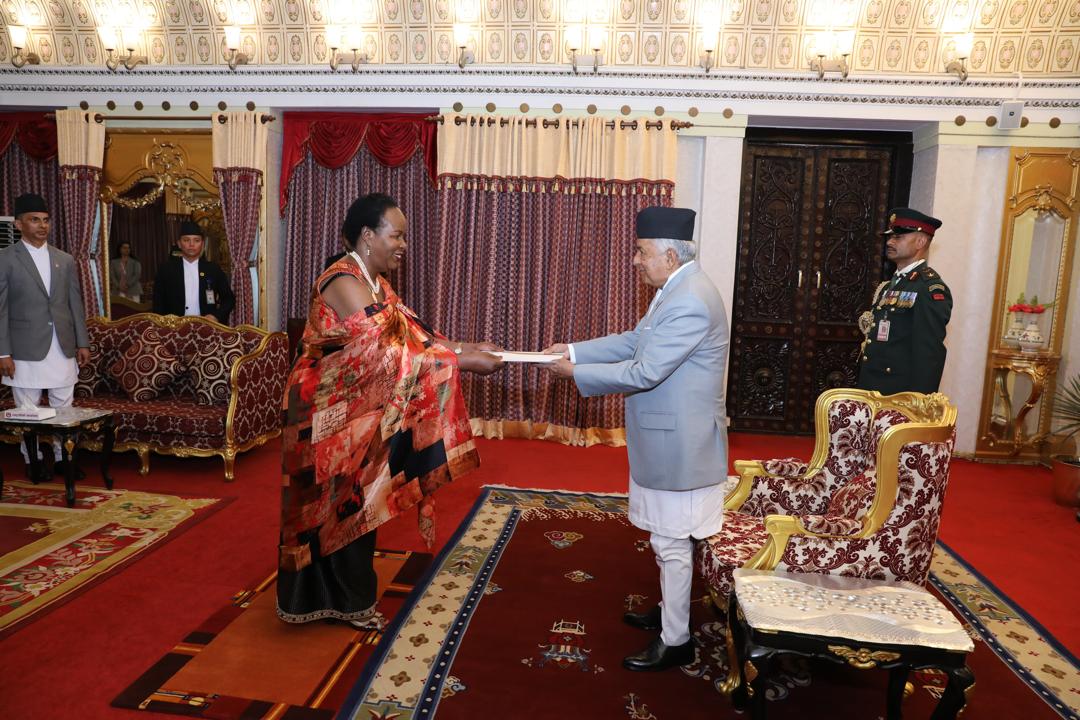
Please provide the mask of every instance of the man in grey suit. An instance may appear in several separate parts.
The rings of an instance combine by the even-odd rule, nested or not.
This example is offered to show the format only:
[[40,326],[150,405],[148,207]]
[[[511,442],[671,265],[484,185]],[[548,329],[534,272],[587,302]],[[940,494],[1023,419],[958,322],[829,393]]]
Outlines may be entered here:
[[654,207],[640,211],[635,222],[637,238],[633,264],[646,284],[659,289],[645,316],[632,331],[568,345],[556,343],[545,351],[565,354],[547,367],[557,376],[572,378],[583,396],[619,393],[626,397],[626,433],[630,467],[629,518],[635,526],[648,531],[659,569],[662,603],[643,613],[626,612],[624,622],[641,629],[662,631],[646,649],[623,659],[628,670],[660,670],[691,663],[696,655],[689,630],[694,541],[719,532],[723,515],[723,487],[728,474],[724,374],[729,335],[725,309],[717,289],[694,260],[694,212],[689,209]]
[[[88,332],[76,265],[72,256],[49,245],[50,215],[44,199],[36,194],[25,194],[16,199],[14,205],[15,224],[23,239],[0,252],[0,373],[3,384],[11,386],[16,406],[38,405],[42,390],[47,390],[51,407],[71,406],[79,365],[86,363],[90,357]],[[53,448],[57,460],[62,453],[58,443]],[[23,448],[24,461],[29,462],[25,446]]]

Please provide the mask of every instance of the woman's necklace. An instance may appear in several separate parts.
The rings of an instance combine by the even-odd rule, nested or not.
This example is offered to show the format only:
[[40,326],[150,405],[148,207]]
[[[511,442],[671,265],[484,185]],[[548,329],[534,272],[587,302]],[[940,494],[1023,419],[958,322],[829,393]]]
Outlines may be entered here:
[[348,253],[358,264],[362,272],[364,278],[368,284],[374,297],[377,296],[380,288],[376,281],[372,277],[368,269],[358,253],[354,249]]

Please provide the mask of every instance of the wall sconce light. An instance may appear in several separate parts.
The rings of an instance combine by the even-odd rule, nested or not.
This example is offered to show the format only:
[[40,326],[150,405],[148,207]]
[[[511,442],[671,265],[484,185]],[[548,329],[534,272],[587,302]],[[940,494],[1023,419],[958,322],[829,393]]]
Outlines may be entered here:
[[459,49],[458,64],[460,69],[464,69],[466,64],[470,64],[475,62],[475,57],[473,51],[468,49],[468,44],[471,37],[471,26],[466,23],[456,23],[453,27],[454,42]]
[[11,42],[14,52],[11,59],[12,64],[17,68],[20,68],[27,64],[35,65],[40,64],[40,58],[36,53],[23,51],[29,46],[29,35],[26,27],[19,25],[10,25],[8,29]]
[[[351,65],[353,72],[358,72],[360,64],[367,64],[371,59],[368,54],[360,49],[363,43],[363,34],[361,26],[350,26],[344,41],[351,50],[352,54]],[[330,67],[335,72],[340,60],[339,49],[342,44],[342,28],[335,26],[329,26],[326,33],[327,43],[330,48]]]
[[699,63],[706,74],[715,66],[715,58],[714,54],[717,48],[719,32],[714,29],[705,29],[702,35],[702,52],[699,59]]
[[576,75],[578,71],[577,62],[577,55],[578,51],[582,46],[584,27],[580,24],[575,24],[567,27],[564,37],[565,42],[570,55],[573,71]]
[[823,79],[826,71],[838,71],[842,78],[847,78],[850,69],[847,60],[852,51],[854,39],[854,33],[850,31],[836,33],[832,32],[823,32],[818,34],[815,41],[816,51],[816,56],[810,63],[811,68],[817,72],[818,80]]
[[225,58],[230,70],[235,70],[237,65],[242,64],[247,64],[251,58],[247,54],[241,51],[240,27],[235,25],[229,25],[224,28],[225,34],[225,42],[227,50]]
[[[141,32],[138,28],[134,27],[125,28],[123,32],[114,27],[104,26],[99,29],[99,34],[106,52],[106,67],[115,73],[122,64],[128,71],[132,70],[139,64],[145,64],[148,59],[144,56],[135,54]],[[119,50],[122,46],[126,51],[126,56],[122,56]]]
[[589,29],[589,44],[593,52],[593,73],[597,74],[600,66],[603,62],[603,51],[606,29],[601,26],[591,26]]
[[948,73],[955,73],[962,83],[967,80],[968,74],[965,63],[970,56],[974,40],[972,33],[957,35],[954,40],[955,58],[946,64],[945,71]]

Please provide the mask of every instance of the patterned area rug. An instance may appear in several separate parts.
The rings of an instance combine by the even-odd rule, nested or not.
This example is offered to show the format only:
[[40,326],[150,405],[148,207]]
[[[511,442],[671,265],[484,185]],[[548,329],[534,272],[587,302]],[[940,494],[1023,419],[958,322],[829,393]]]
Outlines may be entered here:
[[[112,701],[112,706],[219,720],[329,720],[344,701],[383,634],[376,631],[358,631],[346,625],[329,621],[287,626],[276,617],[276,572],[251,589],[239,592],[230,603],[191,632],[167,654]],[[376,550],[375,568],[379,578],[379,611],[389,618],[401,610],[405,599],[430,567],[431,554]]]
[[[338,716],[355,720],[483,717],[668,719],[738,717],[717,688],[727,673],[723,626],[707,607],[701,588],[695,588],[692,625],[699,647],[694,665],[661,673],[630,673],[621,668],[621,658],[644,647],[652,636],[621,624],[623,611],[648,607],[658,599],[657,569],[646,536],[626,521],[626,497],[488,487],[418,587],[405,611],[395,619]],[[963,718],[1076,718],[1080,699],[1080,664],[1062,646],[944,546],[937,546],[931,583],[977,641],[969,660],[977,684]],[[768,692],[771,718],[872,718],[884,715],[887,673],[788,660]],[[944,687],[944,675],[927,671],[910,675],[915,691],[904,703],[907,717],[929,717]]]
[[132,491],[77,487],[76,502],[72,509],[66,506],[63,484],[5,482],[0,500],[0,639],[60,604],[122,566],[202,520],[227,503],[216,499],[199,499]]

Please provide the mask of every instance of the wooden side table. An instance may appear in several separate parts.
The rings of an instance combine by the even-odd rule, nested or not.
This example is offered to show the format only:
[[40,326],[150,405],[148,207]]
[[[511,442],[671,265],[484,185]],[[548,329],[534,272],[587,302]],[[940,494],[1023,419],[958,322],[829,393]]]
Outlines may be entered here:
[[728,645],[733,705],[741,711],[749,705],[754,720],[765,718],[767,679],[778,656],[791,655],[827,660],[862,670],[878,668],[890,670],[887,701],[887,718],[899,720],[904,689],[910,670],[934,668],[947,674],[947,685],[931,719],[955,718],[966,705],[975,677],[966,664],[966,655],[974,649],[973,642],[950,611],[926,590],[911,583],[896,583],[818,574],[788,573],[738,569],[734,573],[735,587],[728,600]]
[[[57,416],[41,421],[0,419],[0,428],[25,440],[30,461],[31,480],[36,484],[43,479],[43,469],[38,458],[38,435],[51,435],[61,445],[61,457],[65,465],[65,493],[67,505],[71,508],[75,502],[75,485],[78,469],[78,442],[80,435],[87,433],[102,434],[101,464],[100,469],[106,489],[113,489],[113,480],[109,472],[115,437],[112,411],[81,407],[56,408]],[[3,474],[0,470],[0,497],[3,491]]]

